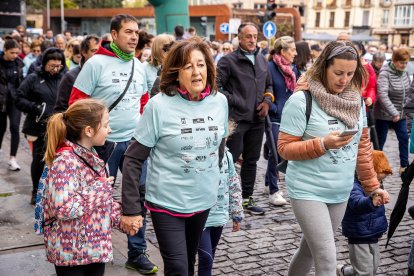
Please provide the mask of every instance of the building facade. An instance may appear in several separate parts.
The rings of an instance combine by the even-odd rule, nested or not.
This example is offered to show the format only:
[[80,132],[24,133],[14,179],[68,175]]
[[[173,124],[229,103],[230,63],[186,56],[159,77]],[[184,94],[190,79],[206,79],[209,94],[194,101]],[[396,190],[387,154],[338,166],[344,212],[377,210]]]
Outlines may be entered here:
[[414,46],[414,0],[309,0],[306,5],[305,12],[305,31],[311,33],[320,33],[325,32],[333,35],[337,35],[341,32],[347,32],[354,35],[361,33],[372,36],[388,46],[398,45]]

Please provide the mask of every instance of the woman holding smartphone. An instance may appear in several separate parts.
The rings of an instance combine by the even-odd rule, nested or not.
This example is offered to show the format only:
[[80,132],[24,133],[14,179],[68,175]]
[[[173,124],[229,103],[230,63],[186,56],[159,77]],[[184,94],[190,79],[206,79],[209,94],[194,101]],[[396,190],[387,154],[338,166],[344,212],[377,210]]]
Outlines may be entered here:
[[349,195],[353,185],[355,168],[366,194],[377,194],[381,196],[381,205],[389,201],[389,194],[380,188],[372,162],[371,147],[367,127],[365,107],[361,99],[360,90],[366,79],[366,73],[355,48],[351,42],[333,41],[326,46],[321,55],[307,72],[305,76],[312,99],[312,110],[308,123],[305,116],[306,104],[304,92],[296,92],[287,101],[282,114],[277,152],[285,159],[289,161],[286,173],[286,183],[293,210],[303,233],[299,248],[290,263],[288,275],[306,275],[315,263],[315,275],[336,275],[336,251],[334,234],[344,215]]

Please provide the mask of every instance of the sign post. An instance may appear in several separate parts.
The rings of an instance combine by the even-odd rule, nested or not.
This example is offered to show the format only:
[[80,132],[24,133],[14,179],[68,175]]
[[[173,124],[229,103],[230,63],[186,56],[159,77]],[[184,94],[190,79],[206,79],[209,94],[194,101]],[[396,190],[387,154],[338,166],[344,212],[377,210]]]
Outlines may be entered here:
[[272,38],[276,35],[277,29],[277,28],[276,24],[272,21],[267,21],[263,26],[263,30],[262,30],[265,37],[268,41],[269,48],[271,47],[270,42],[271,38]]

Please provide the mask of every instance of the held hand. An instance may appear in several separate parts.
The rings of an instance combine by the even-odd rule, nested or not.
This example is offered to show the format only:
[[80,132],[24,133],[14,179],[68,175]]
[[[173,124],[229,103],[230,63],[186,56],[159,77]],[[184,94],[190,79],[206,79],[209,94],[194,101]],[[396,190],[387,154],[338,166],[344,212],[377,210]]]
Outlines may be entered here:
[[258,116],[263,118],[267,116],[268,114],[269,108],[269,104],[266,102],[262,102],[257,108]]
[[393,122],[398,122],[400,120],[400,116],[398,114],[397,116],[393,116],[392,119]]
[[368,107],[372,105],[372,98],[371,97],[367,97],[365,100],[365,105]]
[[107,178],[107,182],[111,185],[113,185],[114,181],[114,177],[112,176],[111,176]]
[[232,232],[236,232],[240,230],[241,224],[240,222],[234,221],[233,220],[233,225]]
[[[375,190],[372,194],[373,202],[374,206],[378,206],[389,203],[390,201],[390,197],[387,191],[379,188],[380,189]],[[377,205],[375,205],[375,204],[376,201]],[[374,201],[375,199],[375,202]]]
[[328,135],[324,137],[324,145],[327,150],[332,149],[338,149],[350,143],[353,138],[354,135],[340,136],[339,137],[340,132],[336,131],[335,131],[333,132],[332,132]]
[[134,236],[142,226],[143,220],[142,216],[122,216],[120,226],[121,230],[128,234],[132,236]]

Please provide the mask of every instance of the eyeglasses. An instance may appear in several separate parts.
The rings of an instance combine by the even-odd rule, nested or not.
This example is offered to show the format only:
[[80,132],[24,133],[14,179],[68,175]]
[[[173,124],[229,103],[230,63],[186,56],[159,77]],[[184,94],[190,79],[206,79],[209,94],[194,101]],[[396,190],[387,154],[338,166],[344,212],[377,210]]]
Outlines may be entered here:
[[63,65],[48,65],[47,64],[48,68],[53,69],[59,69],[59,70],[63,68]]
[[229,48],[223,48],[224,51],[229,51],[231,49]]

